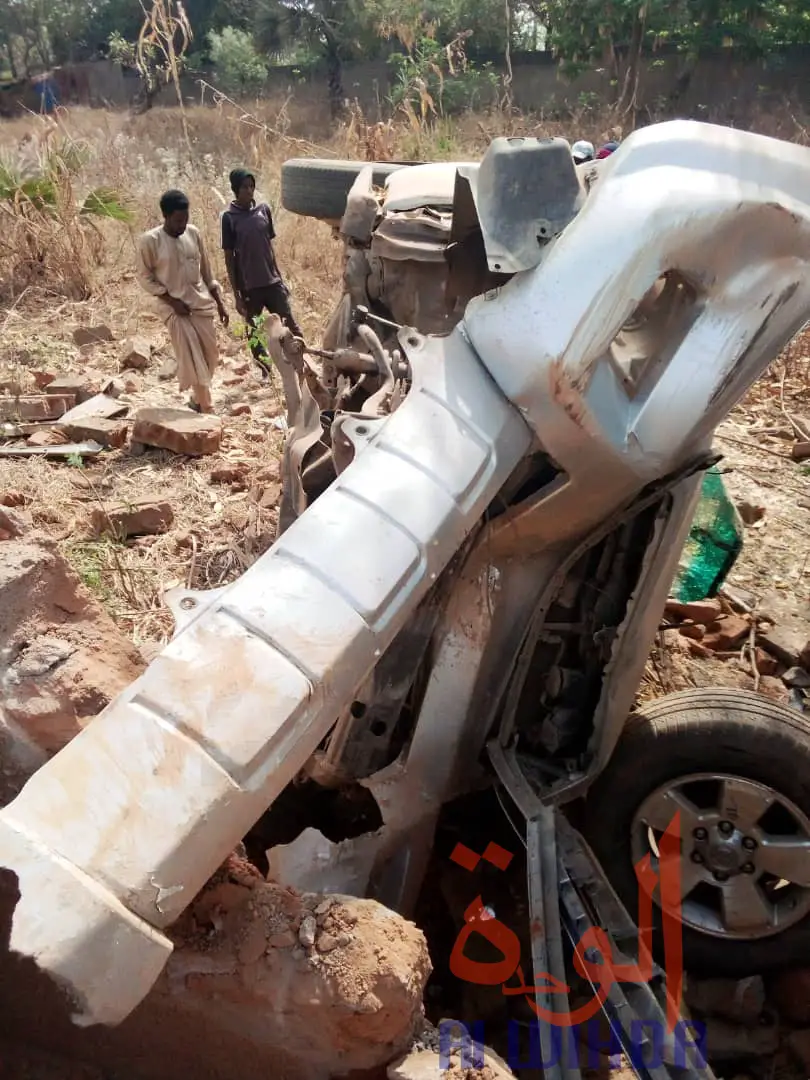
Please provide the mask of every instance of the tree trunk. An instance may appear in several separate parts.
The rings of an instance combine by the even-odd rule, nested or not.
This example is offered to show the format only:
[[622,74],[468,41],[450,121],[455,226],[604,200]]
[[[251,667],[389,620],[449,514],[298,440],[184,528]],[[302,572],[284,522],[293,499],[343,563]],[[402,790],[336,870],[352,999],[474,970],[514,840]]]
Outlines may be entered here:
[[671,108],[676,108],[688,90],[697,66],[702,51],[702,47],[707,29],[719,21],[719,5],[718,0],[704,0],[693,45],[688,52],[685,64],[678,76],[673,89],[668,99],[668,103]]
[[504,0],[505,28],[505,46],[504,57],[506,70],[503,80],[504,91],[503,106],[511,115],[513,102],[512,95],[513,71],[511,57],[511,42],[512,24],[510,0]]
[[642,54],[647,12],[647,5],[645,4],[638,9],[634,18],[633,26],[621,91],[617,103],[617,111],[628,118],[630,130],[635,128],[638,105],[638,93]]
[[13,81],[17,81],[19,74],[14,54],[13,46],[10,33],[4,30],[2,39],[5,52],[7,57],[10,73]]
[[328,83],[328,97],[331,117],[333,120],[341,118],[345,112],[345,93],[343,85],[343,71],[340,39],[326,19],[321,18],[319,27],[323,37]]
[[339,54],[330,52],[327,56],[327,67],[328,93],[330,112],[332,119],[339,119],[345,113],[345,94],[342,79],[342,63]]
[[328,96],[331,118],[335,120],[341,118],[345,111],[345,93],[343,83],[343,67],[339,47],[333,36],[330,34],[326,36],[326,48],[325,52],[328,87]]
[[43,69],[47,70],[53,65],[53,58],[49,35],[47,29],[43,26],[38,26],[36,34],[36,49],[40,57]]

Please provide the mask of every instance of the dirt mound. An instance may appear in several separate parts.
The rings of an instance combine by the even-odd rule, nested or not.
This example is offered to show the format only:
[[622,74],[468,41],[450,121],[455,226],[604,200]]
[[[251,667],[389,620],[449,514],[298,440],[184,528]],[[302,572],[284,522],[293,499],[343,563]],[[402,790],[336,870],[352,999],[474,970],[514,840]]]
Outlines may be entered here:
[[49,547],[17,540],[0,543],[0,743],[0,757],[4,771],[0,797],[4,803],[18,791],[21,782],[49,756],[59,750],[144,670],[143,658],[133,644],[119,631],[107,613],[90,598],[64,560]]
[[425,938],[416,926],[373,901],[345,897],[304,894],[264,881],[254,868],[234,856],[209,884],[172,931],[177,947],[164,976],[176,994],[182,985],[184,1005],[216,1010],[218,1019],[263,1045],[279,1045],[316,1075],[331,1075],[383,1065],[405,1052],[422,1022],[422,994],[431,969]]

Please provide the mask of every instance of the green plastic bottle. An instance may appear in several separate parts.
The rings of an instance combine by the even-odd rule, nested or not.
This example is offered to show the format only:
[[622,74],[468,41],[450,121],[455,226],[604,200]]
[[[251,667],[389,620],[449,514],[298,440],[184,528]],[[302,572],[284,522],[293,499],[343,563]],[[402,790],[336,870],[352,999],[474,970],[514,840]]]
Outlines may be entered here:
[[692,602],[715,596],[733,567],[743,547],[743,524],[734,504],[729,497],[721,475],[715,466],[705,473],[700,498],[692,525],[686,541],[671,594],[680,602]]

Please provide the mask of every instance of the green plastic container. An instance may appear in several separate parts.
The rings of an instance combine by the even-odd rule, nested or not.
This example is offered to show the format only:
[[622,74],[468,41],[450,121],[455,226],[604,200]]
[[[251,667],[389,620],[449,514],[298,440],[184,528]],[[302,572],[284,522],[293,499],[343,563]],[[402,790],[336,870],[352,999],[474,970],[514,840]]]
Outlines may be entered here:
[[697,510],[681,558],[671,595],[681,602],[692,602],[715,596],[733,567],[743,547],[743,524],[734,504],[729,497],[721,475],[716,467],[706,471]]

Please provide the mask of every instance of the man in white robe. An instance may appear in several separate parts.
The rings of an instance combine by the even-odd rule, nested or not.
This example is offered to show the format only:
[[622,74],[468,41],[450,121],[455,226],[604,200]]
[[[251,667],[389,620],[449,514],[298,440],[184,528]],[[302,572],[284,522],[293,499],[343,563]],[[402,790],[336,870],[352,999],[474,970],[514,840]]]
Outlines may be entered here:
[[220,285],[214,277],[202,237],[197,228],[189,223],[189,200],[183,192],[174,190],[165,192],[160,201],[163,224],[144,233],[139,242],[138,277],[141,285],[153,298],[153,309],[167,326],[177,361],[177,372],[180,390],[191,389],[191,407],[199,412],[212,412],[210,386],[213,373],[219,361],[215,322],[215,312],[226,327],[229,320]]

